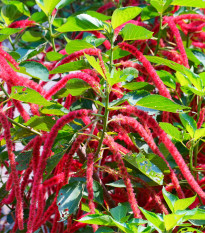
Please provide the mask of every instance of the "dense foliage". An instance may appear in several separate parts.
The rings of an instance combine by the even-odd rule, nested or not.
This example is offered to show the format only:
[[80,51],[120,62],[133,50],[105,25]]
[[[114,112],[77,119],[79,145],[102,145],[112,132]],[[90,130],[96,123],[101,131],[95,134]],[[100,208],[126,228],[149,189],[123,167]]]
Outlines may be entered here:
[[201,0],[130,0],[118,1],[38,0],[2,0],[0,4],[0,138],[0,162],[1,166],[0,193],[0,232],[49,232],[54,233],[119,232],[134,233],[147,232],[204,232],[205,218],[205,125],[204,121],[205,107],[205,30],[205,2]]

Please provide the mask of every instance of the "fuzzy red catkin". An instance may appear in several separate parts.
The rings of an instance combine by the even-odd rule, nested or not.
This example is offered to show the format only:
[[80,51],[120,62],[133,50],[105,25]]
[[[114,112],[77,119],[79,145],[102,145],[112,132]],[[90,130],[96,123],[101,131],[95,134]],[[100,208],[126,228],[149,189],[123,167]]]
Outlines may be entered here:
[[102,13],[107,10],[116,6],[112,3],[114,2],[109,2],[105,4],[99,8],[98,8],[97,12]]
[[198,129],[201,128],[202,125],[204,121],[205,115],[205,107],[201,109],[198,121],[197,123],[197,127]]
[[13,151],[13,147],[12,143],[11,138],[9,123],[2,109],[0,109],[0,121],[4,130],[4,137],[6,141],[7,150],[10,163],[11,170],[13,183],[15,191],[16,201],[17,199],[16,217],[18,221],[18,225],[20,230],[22,230],[24,229],[23,218],[23,207],[21,194],[20,190],[20,186],[19,182],[18,173],[16,169],[15,155],[14,155]]
[[77,51],[72,54],[71,54],[60,61],[55,68],[66,63],[68,63],[79,58],[79,57],[84,56],[84,54],[90,55],[93,56],[98,56],[101,51],[100,49],[95,49],[91,48],[89,49],[85,49],[78,51]]
[[192,42],[192,45],[196,47],[198,47],[202,49],[205,49],[205,43],[199,42]]
[[72,73],[65,76],[59,81],[58,81],[56,85],[55,85],[46,93],[44,97],[47,99],[50,99],[51,97],[52,96],[65,86],[69,80],[74,78],[81,79],[88,83],[98,94],[100,89],[100,84],[98,82],[97,83],[93,77],[85,73],[81,72],[75,72],[77,73]]
[[182,57],[183,63],[185,67],[189,68],[188,58],[187,57],[185,49],[183,43],[180,33],[174,21],[174,17],[169,16],[171,17],[164,16],[163,18],[163,22],[168,24],[171,30],[175,37],[177,45]]
[[22,182],[21,183],[21,195],[23,198],[24,191],[26,187],[26,186],[28,183],[29,177],[32,171],[31,165],[29,165],[29,166],[24,173]]
[[14,22],[13,22],[7,27],[12,28],[23,28],[35,26],[36,22],[32,20],[29,20],[28,18],[25,20],[21,20]]
[[36,136],[35,139],[34,146],[33,146],[32,161],[32,165],[34,174],[35,174],[38,166],[39,157],[40,155],[40,148],[42,144],[43,140],[44,139],[40,136]]
[[127,189],[128,198],[128,202],[129,201],[134,214],[134,217],[137,218],[142,218],[140,211],[138,207],[137,201],[135,197],[134,191],[132,187],[131,181],[130,181],[128,173],[123,161],[122,158],[121,154],[118,151],[118,147],[116,147],[116,144],[111,136],[106,136],[104,140],[103,139],[103,144],[107,145],[112,153],[115,155],[116,161],[121,174],[122,174],[123,179]]
[[118,115],[114,120],[124,126],[127,125],[128,125],[134,129],[146,142],[149,146],[153,152],[163,159],[170,170],[171,172],[171,177],[172,181],[175,185],[176,190],[180,198],[184,198],[185,197],[183,192],[179,184],[179,182],[173,170],[164,156],[160,151],[156,145],[151,135],[149,135],[142,125],[136,120],[134,118],[121,115]]
[[170,139],[168,137],[166,133],[161,129],[156,121],[150,116],[147,113],[132,106],[126,106],[126,109],[119,110],[122,112],[126,114],[133,114],[138,117],[143,121],[151,128],[153,129],[153,130],[169,151],[170,153],[173,157],[175,161],[178,165],[180,170],[184,177],[192,188],[201,198],[205,199],[205,194],[192,175],[184,160],[182,156],[177,149]]
[[171,96],[168,90],[165,85],[164,85],[162,81],[157,74],[155,70],[151,64],[144,56],[144,55],[133,46],[128,44],[124,42],[120,43],[117,45],[122,49],[127,51],[134,55],[141,63],[142,61],[143,66],[146,68],[148,73],[149,73],[150,77],[151,78],[158,89],[160,94],[161,95],[167,98],[171,99]]
[[32,233],[34,221],[34,217],[36,205],[36,201],[38,196],[38,187],[39,187],[46,164],[46,160],[49,155],[50,155],[52,146],[55,139],[57,135],[59,130],[66,124],[72,121],[76,118],[81,118],[88,115],[88,114],[92,112],[92,111],[84,109],[80,109],[82,110],[78,110],[71,112],[57,120],[56,124],[53,126],[45,141],[42,154],[40,158],[37,170],[35,175],[34,180],[32,191],[32,195],[29,214],[29,219],[27,227],[28,229],[27,233]]
[[64,173],[60,173],[51,178],[45,181],[44,181],[43,185],[45,189],[46,188],[50,187],[54,185],[56,185],[63,182],[64,178]]
[[6,52],[0,47],[0,54],[8,61],[17,69],[19,69],[18,63],[13,59],[13,57]]

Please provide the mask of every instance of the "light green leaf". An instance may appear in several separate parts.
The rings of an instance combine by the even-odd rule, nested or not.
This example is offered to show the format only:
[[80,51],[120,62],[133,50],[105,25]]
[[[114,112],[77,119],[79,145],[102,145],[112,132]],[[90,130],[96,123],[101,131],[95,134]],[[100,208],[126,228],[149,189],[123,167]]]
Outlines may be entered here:
[[26,72],[25,73],[35,78],[45,81],[49,81],[48,76],[49,78],[49,72],[47,68],[43,65],[40,63],[33,61],[25,61],[27,62],[23,62],[19,65],[22,67],[24,67]]
[[17,33],[23,29],[15,28],[4,28],[0,30],[0,42],[1,42],[8,38],[10,34],[11,35]]
[[173,112],[175,113],[180,112],[184,109],[189,109],[188,107],[181,105],[177,104],[169,99],[165,97],[158,95],[149,95],[144,97],[137,102],[136,105],[145,107],[162,111]]
[[194,0],[196,1],[190,0],[172,0],[174,1],[170,4],[173,5],[185,6],[192,7],[205,8],[205,4],[204,0]]
[[89,224],[94,224],[108,226],[115,226],[115,224],[113,220],[109,215],[101,214],[95,214],[91,215],[88,215],[76,221]]
[[155,165],[152,163],[147,159],[145,157],[143,154],[139,153],[140,154],[136,154],[128,155],[124,156],[124,158],[127,162],[131,164],[138,169],[145,175],[160,185],[164,184],[163,183],[163,180],[164,176],[160,169]]
[[23,2],[17,1],[11,1],[13,2],[8,2],[8,4],[4,4],[1,9],[1,15],[4,20],[6,23],[8,25],[18,18],[23,15],[30,16],[30,13],[27,7]]
[[176,196],[166,191],[167,190],[163,187],[162,191],[163,195],[164,198],[171,211],[174,212],[174,205],[177,200],[178,200],[180,199]]
[[156,229],[157,230],[161,233],[164,231],[165,231],[165,227],[164,223],[160,217],[156,214],[152,212],[150,212],[140,207],[139,207],[142,212],[148,221],[152,223]]
[[89,84],[86,82],[80,79],[74,78],[75,79],[70,79],[67,83],[67,90],[68,94],[71,94],[73,96],[79,96],[83,94],[87,89],[91,88]]
[[50,106],[52,103],[46,100],[41,94],[34,90],[26,87],[18,86],[13,86],[12,89],[10,97],[13,99],[19,100],[27,103],[31,103],[36,104],[42,106]]
[[123,27],[121,34],[122,32],[122,36],[124,40],[144,40],[152,38],[153,32],[152,32],[141,26],[139,26],[132,24],[126,24],[124,28]]
[[[114,182],[106,184],[108,186],[120,188],[126,188],[126,185],[125,185],[123,180],[121,179],[119,180],[118,180]],[[138,186],[136,183],[132,182],[132,187],[141,187],[140,184]]]
[[195,132],[197,128],[197,126],[196,121],[190,116],[189,115],[184,113],[185,114],[180,114],[179,117],[180,115],[180,119],[183,125],[189,133],[193,139],[194,137]]
[[166,230],[168,231],[172,229],[182,222],[182,219],[185,214],[181,215],[175,214],[167,214],[169,215],[165,215],[164,218],[164,222]]
[[51,15],[51,14],[55,8],[56,6],[61,0],[36,0],[36,2],[41,9],[43,10],[46,15]]
[[81,15],[74,16],[70,16],[68,19],[66,23],[57,29],[56,30],[60,32],[65,32],[82,31],[86,31],[99,30],[103,30],[104,27],[102,21],[98,20],[98,19],[86,14],[79,14]]
[[160,122],[159,124],[162,129],[174,139],[179,140],[177,141],[181,141],[183,140],[182,133],[175,127],[171,124],[170,123]]
[[100,65],[99,60],[96,61],[94,57],[92,56],[90,56],[86,54],[84,54],[88,61],[91,66],[105,79],[106,79],[106,78]]
[[78,210],[80,202],[82,198],[83,192],[85,185],[83,182],[76,181],[62,187],[59,192],[57,199],[57,204],[58,208],[61,218],[65,219],[66,218],[71,214],[74,214]]
[[158,12],[158,13],[162,14],[169,6],[172,2],[174,0],[151,0],[150,3]]
[[75,1],[73,0],[61,0],[56,6],[57,9],[60,9],[72,3],[73,2]]
[[190,82],[200,91],[202,90],[202,81],[198,75],[194,73],[189,69],[184,66],[177,63],[160,57],[154,56],[145,56],[149,61],[155,63],[165,65],[176,71],[178,71],[185,75],[189,81]]
[[93,45],[89,43],[84,40],[70,40],[67,44],[65,50],[66,48],[66,52],[69,54],[71,54],[77,51],[78,51],[88,48],[94,48],[94,46]]
[[113,28],[114,29],[126,22],[134,18],[141,13],[142,9],[138,7],[134,7],[128,6],[130,7],[126,7],[118,8],[114,11],[111,19],[111,23]]
[[86,11],[85,13],[93,17],[99,19],[97,20],[105,21],[110,19],[112,17],[110,16],[109,16],[99,13],[98,12],[89,10],[90,11]]
[[52,118],[54,117],[48,116],[35,116],[31,117],[25,124],[24,122],[24,125],[29,126],[34,129],[39,130],[41,130],[49,132],[55,123],[56,121]]
[[112,86],[117,83],[119,83],[125,81],[126,81],[127,76],[125,75],[123,75],[123,71],[119,69],[118,70],[116,69],[112,69],[111,73],[108,73],[107,76],[107,80],[110,86]]
[[63,55],[57,52],[52,51],[47,53],[46,54],[46,59],[49,61],[56,61],[60,60],[63,56]]
[[41,109],[40,110],[41,113],[46,114],[58,115],[59,116],[64,115],[69,113],[69,110],[65,108],[60,104],[57,104],[50,102],[50,105],[49,106],[45,106]]
[[66,73],[72,71],[80,70],[90,68],[90,65],[84,60],[80,60],[78,61],[72,62],[64,64],[59,66],[53,70],[50,71],[49,74]]
[[156,71],[160,78],[166,86],[167,86],[175,90],[176,88],[175,78],[168,72],[163,70],[159,70],[161,71]]
[[199,138],[204,137],[205,137],[205,128],[199,128],[201,129],[197,129],[195,132],[194,136],[194,140],[197,141]]
[[39,32],[33,31],[29,30],[31,31],[27,31],[23,34],[22,39],[23,41],[30,42],[34,42],[38,41],[42,39],[42,34]]
[[189,198],[179,199],[178,200],[174,202],[174,212],[176,212],[178,210],[184,210],[190,206],[195,200],[196,199],[196,195],[194,196]]

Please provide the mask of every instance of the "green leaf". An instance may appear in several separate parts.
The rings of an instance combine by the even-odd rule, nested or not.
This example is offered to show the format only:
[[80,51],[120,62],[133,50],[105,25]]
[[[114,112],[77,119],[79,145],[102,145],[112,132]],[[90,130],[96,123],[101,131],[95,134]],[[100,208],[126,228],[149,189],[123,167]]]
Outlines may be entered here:
[[51,13],[52,13],[56,6],[61,0],[51,0],[53,1],[47,0],[36,0],[36,2],[40,8],[44,11],[46,15],[51,15]]
[[89,224],[103,225],[106,226],[115,226],[115,225],[113,221],[112,217],[108,216],[110,215],[100,214],[95,214],[91,215],[88,215],[76,221]]
[[80,79],[74,78],[75,79],[71,79],[68,81],[66,86],[69,88],[67,89],[69,94],[71,94],[73,96],[79,96],[83,94],[87,89],[91,88],[89,84],[86,82]]
[[202,90],[202,82],[200,78],[197,74],[194,73],[189,69],[184,66],[177,63],[160,57],[154,56],[145,56],[149,61],[155,63],[163,65],[165,65],[176,71],[178,71],[186,76],[188,81],[191,83],[200,91]]
[[153,6],[149,5],[147,6],[142,9],[141,18],[142,21],[148,20],[156,17],[160,15],[159,14]]
[[17,163],[16,168],[18,171],[22,171],[28,168],[29,163],[32,156],[32,152],[31,151],[27,151],[22,153],[21,153],[17,156],[16,161]]
[[89,15],[85,14],[79,14],[81,15],[74,16],[70,16],[68,19],[66,23],[57,29],[56,30],[60,32],[65,32],[82,31],[88,31],[99,30],[103,30],[104,27],[102,21],[99,20]]
[[[115,60],[126,56],[130,54],[130,53],[126,51],[121,49],[117,46],[115,48],[114,46],[113,53],[113,60]],[[110,61],[109,60],[108,56],[110,56],[110,50],[109,50],[105,53],[107,56],[104,60],[104,62]]]
[[123,205],[119,206],[119,204],[117,207],[110,209],[110,212],[113,218],[118,221],[120,222],[122,218],[123,218],[127,215],[127,211],[128,211],[127,207]]
[[174,205],[177,200],[179,200],[179,199],[178,197],[174,195],[169,192],[168,193],[164,187],[163,186],[162,193],[164,198],[171,211],[174,212]]
[[205,128],[199,128],[201,129],[197,129],[195,132],[194,136],[194,140],[197,141],[199,138],[204,137],[205,137]]
[[126,22],[134,18],[141,13],[142,9],[138,7],[134,7],[128,6],[130,7],[126,7],[118,8],[114,11],[111,19],[111,23],[113,28],[114,29]]
[[112,17],[110,16],[109,16],[99,13],[98,12],[89,10],[90,11],[86,11],[85,13],[93,17],[99,19],[97,20],[105,21],[110,19]]
[[174,1],[170,4],[173,5],[185,6],[192,7],[205,8],[205,2],[202,0],[194,0],[196,1],[188,0],[172,0]]
[[179,141],[183,141],[183,137],[181,131],[179,131],[176,127],[169,123],[160,122],[159,124],[162,129],[174,139],[178,140]]
[[145,157],[143,154],[139,153],[140,154],[125,155],[124,158],[126,161],[138,169],[145,175],[160,185],[164,184],[163,183],[163,180],[164,176],[160,169],[155,165],[152,163],[147,159]]
[[185,214],[181,215],[175,214],[167,214],[169,215],[165,215],[164,218],[164,222],[166,230],[168,231],[172,229],[182,222],[182,219]]
[[98,228],[98,230],[94,233],[112,233],[116,232],[112,229],[107,227],[102,227]]
[[172,2],[174,0],[151,0],[150,3],[158,12],[158,13],[162,14],[169,6]]
[[78,60],[80,61],[76,61],[64,64],[59,66],[53,70],[50,71],[49,74],[66,73],[72,71],[80,70],[90,68],[90,65],[84,60]]
[[36,12],[31,15],[31,20],[35,21],[36,23],[40,23],[40,24],[47,21],[48,19],[46,15],[43,11],[39,11],[41,12]]
[[72,3],[73,2],[75,1],[73,0],[61,0],[56,6],[57,9],[60,9]]
[[110,86],[112,86],[117,83],[119,83],[125,81],[126,81],[127,75],[124,75],[122,70],[118,69],[119,70],[115,69],[112,69],[111,73],[108,73],[107,76],[107,80]]
[[90,56],[86,54],[84,54],[88,61],[91,66],[105,79],[106,79],[106,78],[100,65],[99,60],[96,61],[94,57],[92,56]]
[[141,26],[139,26],[132,24],[128,23],[130,24],[126,24],[124,28],[123,28],[121,33],[124,40],[144,40],[152,38],[153,32],[152,32]]
[[47,44],[42,44],[40,45],[34,49],[25,49],[21,48],[16,51],[17,52],[22,56],[18,59],[18,61],[16,62],[20,63],[29,59],[35,56],[40,53],[45,49],[46,45]]
[[133,233],[133,231],[129,228],[128,224],[119,222],[115,220],[113,220],[113,221],[118,228],[122,231],[126,233]]
[[142,89],[148,91],[150,91],[154,89],[154,86],[149,84],[150,83],[144,82],[130,82],[132,83],[128,83],[124,85],[123,84],[123,88],[125,88],[132,91],[136,90],[140,90]]
[[22,39],[23,41],[28,42],[34,42],[38,41],[42,39],[42,33],[40,32],[33,31],[29,30],[31,31],[27,31],[23,34]]
[[57,199],[57,204],[60,215],[60,217],[64,219],[68,217],[70,214],[74,214],[78,210],[80,202],[81,201],[83,192],[85,185],[84,183],[76,181],[76,182],[71,183],[64,186],[60,189]]
[[188,227],[184,227],[186,228],[182,228],[176,233],[192,233],[190,232],[197,233],[204,233],[202,231],[195,229],[197,228]]
[[1,15],[4,20],[6,23],[8,25],[18,18],[23,15],[30,16],[30,13],[28,9],[24,3],[19,1],[11,1],[13,2],[9,2],[9,4],[4,4],[1,9]]
[[178,115],[180,116],[180,119],[183,125],[189,133],[193,139],[194,137],[195,132],[197,128],[197,126],[196,121],[190,116],[187,114],[186,113]]
[[[94,200],[94,201],[101,204],[102,206],[104,202],[103,194],[103,191],[102,186],[98,182],[94,180],[93,183]],[[87,188],[85,188],[85,190],[83,194],[83,195],[87,197],[88,195]]]
[[164,223],[160,217],[156,214],[152,212],[150,212],[146,210],[141,207],[138,208],[142,211],[142,212],[148,221],[152,223],[156,229],[157,230],[160,232],[165,231],[165,227]]
[[46,59],[49,61],[56,61],[60,60],[63,56],[63,55],[57,52],[52,51],[47,53],[46,54]]
[[59,116],[64,115],[69,113],[69,110],[65,108],[60,104],[57,104],[50,102],[49,101],[50,105],[46,106],[45,104],[44,106],[40,111],[41,113],[46,114],[58,115]]
[[173,76],[168,72],[163,70],[159,70],[161,71],[156,71],[160,78],[166,86],[167,86],[175,90],[176,88],[176,83]]
[[194,55],[200,62],[201,63],[202,63],[204,67],[205,65],[205,56],[202,52],[195,50],[192,51],[192,52]]
[[34,129],[38,130],[42,130],[48,132],[49,132],[55,123],[56,121],[52,118],[54,117],[48,116],[35,116],[31,117],[25,124],[24,122],[24,125],[29,126]]
[[195,200],[196,199],[196,195],[194,196],[189,198],[179,199],[176,201],[175,200],[174,207],[174,212],[176,212],[178,210],[184,210],[190,206]]
[[[115,181],[111,183],[105,184],[108,186],[120,188],[126,188],[126,185],[125,185],[123,180],[121,179],[116,181]],[[132,187],[140,187],[142,186],[135,184],[137,183],[132,182]]]
[[0,188],[0,203],[3,199],[4,198],[8,195],[9,192],[6,190],[6,183],[4,183]]
[[31,103],[36,104],[42,106],[49,106],[53,103],[51,103],[45,99],[45,98],[41,96],[41,94],[34,90],[26,87],[18,86],[13,86],[12,89],[10,97],[13,99],[19,100],[27,103]]
[[71,54],[77,51],[78,51],[88,48],[94,48],[94,46],[93,45],[89,43],[84,40],[70,40],[67,44],[65,50],[66,48],[66,52],[69,54]]
[[128,101],[131,105],[136,105],[138,101],[145,97],[150,95],[150,93],[146,91],[142,90],[139,90],[135,91],[129,92],[122,97],[123,98],[116,100],[119,102],[120,100],[120,102],[124,100],[124,101]]
[[25,61],[27,62],[22,62],[20,65],[20,66],[25,68],[26,74],[27,74],[33,77],[34,78],[41,79],[39,80],[45,81],[49,81],[48,76],[49,78],[49,72],[47,68],[43,65],[40,63],[33,61]]
[[162,111],[171,112],[175,113],[180,112],[184,109],[188,109],[190,108],[182,105],[177,104],[169,99],[165,97],[158,95],[149,95],[144,97],[138,101],[137,101],[136,105],[137,105],[145,107]]
[[8,38],[10,34],[11,35],[17,33],[23,29],[15,28],[4,28],[0,30],[0,42],[1,42]]

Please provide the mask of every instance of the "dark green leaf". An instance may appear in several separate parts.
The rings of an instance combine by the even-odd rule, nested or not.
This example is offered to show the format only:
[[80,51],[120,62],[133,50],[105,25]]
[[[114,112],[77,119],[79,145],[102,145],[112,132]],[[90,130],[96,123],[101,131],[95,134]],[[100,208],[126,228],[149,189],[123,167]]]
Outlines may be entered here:
[[128,83],[124,85],[123,86],[123,87],[129,90],[133,90],[131,91],[137,90],[144,89],[142,90],[150,91],[154,89],[154,86],[149,84],[150,83],[144,82],[130,82],[132,83]]
[[18,171],[22,171],[28,168],[29,163],[32,156],[32,152],[31,151],[27,151],[22,153],[21,153],[17,156],[16,160],[17,164],[16,168]]
[[138,169],[145,175],[149,177],[150,179],[154,181],[160,185],[164,184],[163,183],[163,180],[164,176],[160,169],[155,165],[153,164],[147,159],[145,157],[143,154],[139,153],[140,154],[136,154],[128,155],[124,156],[124,158],[127,162],[131,164]]
[[195,121],[192,117],[185,113],[183,114],[178,115],[180,116],[180,119],[183,125],[189,133],[193,139],[194,137],[194,135],[197,128],[197,125]]
[[111,214],[114,219],[120,222],[122,218],[123,218],[127,215],[127,211],[128,211],[127,207],[122,205],[120,206],[118,205],[117,207],[110,209],[110,212]]
[[116,232],[112,229],[107,227],[102,227],[98,228],[98,230],[94,233],[112,233]]
[[77,210],[79,208],[80,200],[81,202],[83,191],[85,186],[86,185],[81,182],[80,182],[77,181],[70,184],[68,184],[62,187],[59,192],[57,199],[57,204],[60,215],[60,217],[64,219],[68,217],[70,214],[74,214]]
[[43,65],[40,63],[33,61],[25,61],[27,62],[22,62],[20,65],[20,66],[25,68],[25,73],[35,78],[39,79],[43,81],[49,81],[48,76],[49,78],[49,72],[47,68]]
[[6,189],[6,183],[4,183],[0,188],[0,201],[4,200],[2,199],[5,198],[8,194],[9,193]]

